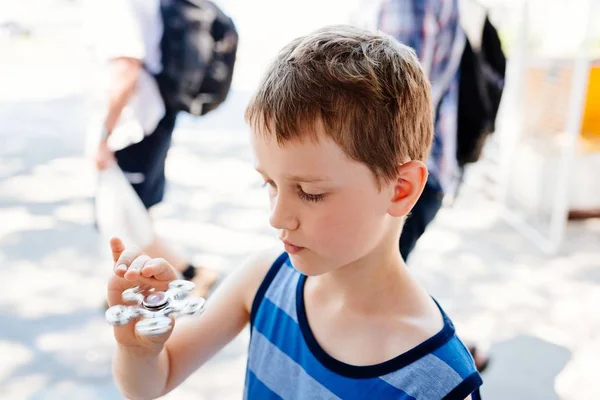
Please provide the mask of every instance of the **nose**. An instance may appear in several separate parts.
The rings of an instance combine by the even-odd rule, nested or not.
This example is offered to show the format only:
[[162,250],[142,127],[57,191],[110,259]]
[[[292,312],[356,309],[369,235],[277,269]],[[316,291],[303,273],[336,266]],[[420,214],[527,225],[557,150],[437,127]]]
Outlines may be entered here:
[[293,210],[291,199],[287,199],[280,193],[271,199],[271,214],[269,220],[271,226],[276,229],[281,230],[294,230],[298,228],[299,224],[298,219]]

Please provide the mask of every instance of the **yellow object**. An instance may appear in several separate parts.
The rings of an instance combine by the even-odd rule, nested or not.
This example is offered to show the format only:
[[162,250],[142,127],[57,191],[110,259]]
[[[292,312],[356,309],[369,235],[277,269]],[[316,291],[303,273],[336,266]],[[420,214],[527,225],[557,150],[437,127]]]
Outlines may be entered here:
[[587,93],[582,121],[581,134],[584,150],[593,152],[600,151],[600,63],[597,62],[591,65]]

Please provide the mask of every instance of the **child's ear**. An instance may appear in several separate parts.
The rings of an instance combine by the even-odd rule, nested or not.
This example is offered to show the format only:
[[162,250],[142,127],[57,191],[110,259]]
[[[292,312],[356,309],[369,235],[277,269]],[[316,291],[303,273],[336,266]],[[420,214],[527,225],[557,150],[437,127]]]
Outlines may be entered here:
[[388,212],[391,216],[400,217],[408,215],[420,196],[424,188],[428,175],[428,170],[424,163],[417,161],[409,161],[397,167],[398,174],[396,179],[393,183],[393,195]]

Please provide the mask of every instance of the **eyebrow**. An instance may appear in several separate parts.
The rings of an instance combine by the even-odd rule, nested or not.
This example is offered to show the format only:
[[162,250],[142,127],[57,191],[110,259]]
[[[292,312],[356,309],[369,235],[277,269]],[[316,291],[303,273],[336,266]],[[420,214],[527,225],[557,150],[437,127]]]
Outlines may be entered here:
[[[331,180],[326,177],[322,176],[308,176],[288,175],[284,175],[285,179],[293,182],[297,182],[312,183],[330,181],[328,180]],[[255,167],[256,171],[265,176],[269,176],[267,174],[258,167]]]

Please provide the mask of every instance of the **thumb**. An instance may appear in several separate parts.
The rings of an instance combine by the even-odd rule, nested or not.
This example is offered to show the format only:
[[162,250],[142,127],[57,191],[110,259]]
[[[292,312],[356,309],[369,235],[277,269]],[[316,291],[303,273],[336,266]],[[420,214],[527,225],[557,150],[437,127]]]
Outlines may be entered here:
[[110,245],[112,253],[113,261],[116,262],[119,258],[125,249],[125,247],[121,239],[114,237],[116,238],[111,238],[110,243]]

